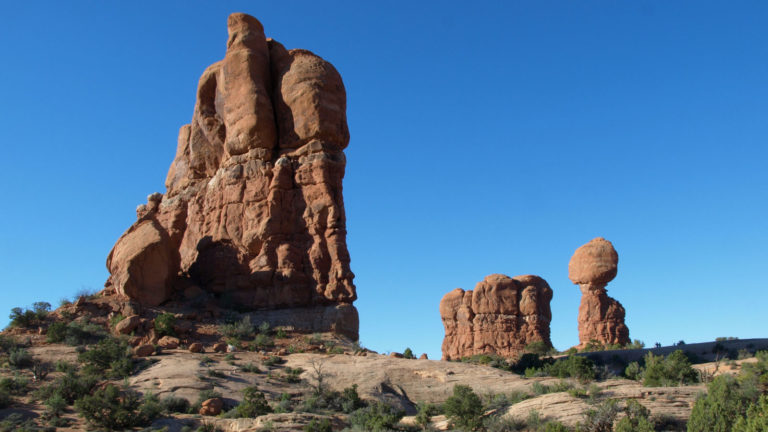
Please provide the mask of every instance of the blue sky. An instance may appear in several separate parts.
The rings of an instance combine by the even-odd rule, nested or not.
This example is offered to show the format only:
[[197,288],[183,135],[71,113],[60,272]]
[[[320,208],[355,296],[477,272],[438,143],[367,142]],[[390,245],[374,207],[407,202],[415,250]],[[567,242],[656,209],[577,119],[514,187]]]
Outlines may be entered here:
[[442,295],[456,287],[470,289],[489,273],[541,275],[554,289],[552,339],[559,350],[578,343],[576,320],[581,293],[567,278],[567,264],[574,249],[598,235],[611,239],[620,255],[619,271],[608,292],[624,304],[631,336],[649,344],[706,341],[718,336],[764,337],[766,325],[768,242],[768,85],[768,6],[765,2],[658,1],[433,2],[161,2],[4,2],[0,7],[0,80],[4,89],[0,117],[4,193],[0,224],[0,311],[42,300],[54,303],[84,288],[100,289],[106,278],[105,257],[118,237],[135,219],[135,207],[154,191],[163,192],[166,172],[175,153],[177,129],[191,119],[197,81],[204,68],[224,56],[227,14],[238,11],[254,15],[263,22],[267,33],[288,47],[309,49],[335,64],[346,84],[351,137],[344,188],[352,265],[359,296],[361,343],[377,351],[402,351],[406,346],[438,359],[443,332],[437,308]]

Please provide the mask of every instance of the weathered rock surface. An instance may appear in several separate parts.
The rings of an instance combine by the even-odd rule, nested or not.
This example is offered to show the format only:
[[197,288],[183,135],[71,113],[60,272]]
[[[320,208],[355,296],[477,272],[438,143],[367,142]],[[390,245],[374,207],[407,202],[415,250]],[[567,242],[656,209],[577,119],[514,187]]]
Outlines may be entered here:
[[506,357],[512,357],[523,351],[524,347],[533,342],[542,341],[551,346],[549,325],[551,320],[550,303],[553,293],[546,281],[538,276],[528,275],[511,278],[500,274],[492,274],[476,285],[475,291],[468,291],[458,288],[445,295],[440,303],[440,312],[445,330],[445,337],[442,346],[443,360],[451,360],[476,354],[493,353]]
[[166,179],[166,194],[151,194],[147,203],[137,208],[138,221],[119,239],[106,261],[116,293],[152,307],[174,299],[203,295],[225,298],[243,308],[258,310],[309,308],[322,315],[327,307],[347,306],[346,324],[327,323],[319,316],[312,331],[331,331],[342,327],[348,336],[357,338],[357,314],[351,303],[357,298],[346,242],[346,227],[342,188],[346,160],[343,152],[349,141],[346,114],[346,94],[340,75],[332,65],[307,50],[288,50],[276,41],[265,38],[262,25],[254,18],[237,12],[228,18],[229,38],[225,58],[207,68],[200,79],[192,121],[179,131],[177,152]]
[[625,345],[630,342],[628,328],[625,323],[625,310],[619,302],[607,295],[606,285],[617,275],[618,255],[611,243],[603,238],[598,237],[577,249],[569,262],[569,277],[573,283],[579,285],[582,295],[578,318],[580,348],[591,342],[595,342],[605,345],[612,345],[616,344]]

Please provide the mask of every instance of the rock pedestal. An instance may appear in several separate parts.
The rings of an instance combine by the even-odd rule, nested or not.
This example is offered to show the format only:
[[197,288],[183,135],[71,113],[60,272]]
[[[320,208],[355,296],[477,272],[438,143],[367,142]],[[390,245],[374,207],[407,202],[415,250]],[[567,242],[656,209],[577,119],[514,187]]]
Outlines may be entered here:
[[499,274],[492,274],[476,285],[475,291],[468,291],[458,288],[445,295],[440,303],[440,312],[445,331],[445,336],[442,346],[443,360],[453,360],[476,354],[496,354],[507,358],[517,356],[529,343],[541,341],[551,346],[549,325],[551,320],[550,302],[552,298],[552,290],[544,279],[534,275],[519,276],[512,278]]
[[262,25],[252,16],[236,13],[228,18],[229,37],[225,58],[207,68],[200,79],[192,121],[180,129],[176,156],[167,174],[165,195],[154,194],[136,210],[138,219],[117,242],[107,260],[111,283],[120,295],[153,307],[181,297],[183,292],[203,294],[226,300],[240,309],[281,311],[280,317],[290,317],[295,307],[302,312],[301,322],[313,324],[309,331],[338,331],[357,339],[357,312],[352,303],[357,297],[346,242],[346,225],[342,189],[346,160],[343,152],[349,141],[346,114],[346,94],[340,75],[332,65],[307,50],[287,50],[279,43],[265,37]]
[[584,347],[591,342],[606,345],[625,345],[630,343],[629,331],[624,321],[625,317],[625,310],[619,302],[607,295],[606,285],[617,275],[618,255],[610,242],[602,238],[596,238],[576,250],[569,263],[569,277],[572,282],[579,285],[582,295],[578,318],[578,324],[580,348]]

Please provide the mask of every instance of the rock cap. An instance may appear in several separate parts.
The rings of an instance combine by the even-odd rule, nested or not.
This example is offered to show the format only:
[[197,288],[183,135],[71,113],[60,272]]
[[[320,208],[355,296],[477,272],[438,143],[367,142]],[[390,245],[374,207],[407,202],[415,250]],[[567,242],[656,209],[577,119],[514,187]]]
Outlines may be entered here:
[[611,242],[601,237],[597,237],[579,248],[575,251],[569,263],[569,279],[575,284],[585,284],[604,285],[614,279],[617,273],[618,255]]

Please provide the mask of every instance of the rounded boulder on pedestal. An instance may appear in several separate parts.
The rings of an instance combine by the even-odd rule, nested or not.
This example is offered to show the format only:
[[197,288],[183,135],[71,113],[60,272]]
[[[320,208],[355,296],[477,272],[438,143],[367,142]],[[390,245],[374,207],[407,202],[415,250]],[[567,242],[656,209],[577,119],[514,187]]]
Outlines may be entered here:
[[574,253],[569,263],[569,278],[575,284],[587,284],[604,285],[614,279],[617,273],[618,255],[611,242],[599,236],[577,249]]

